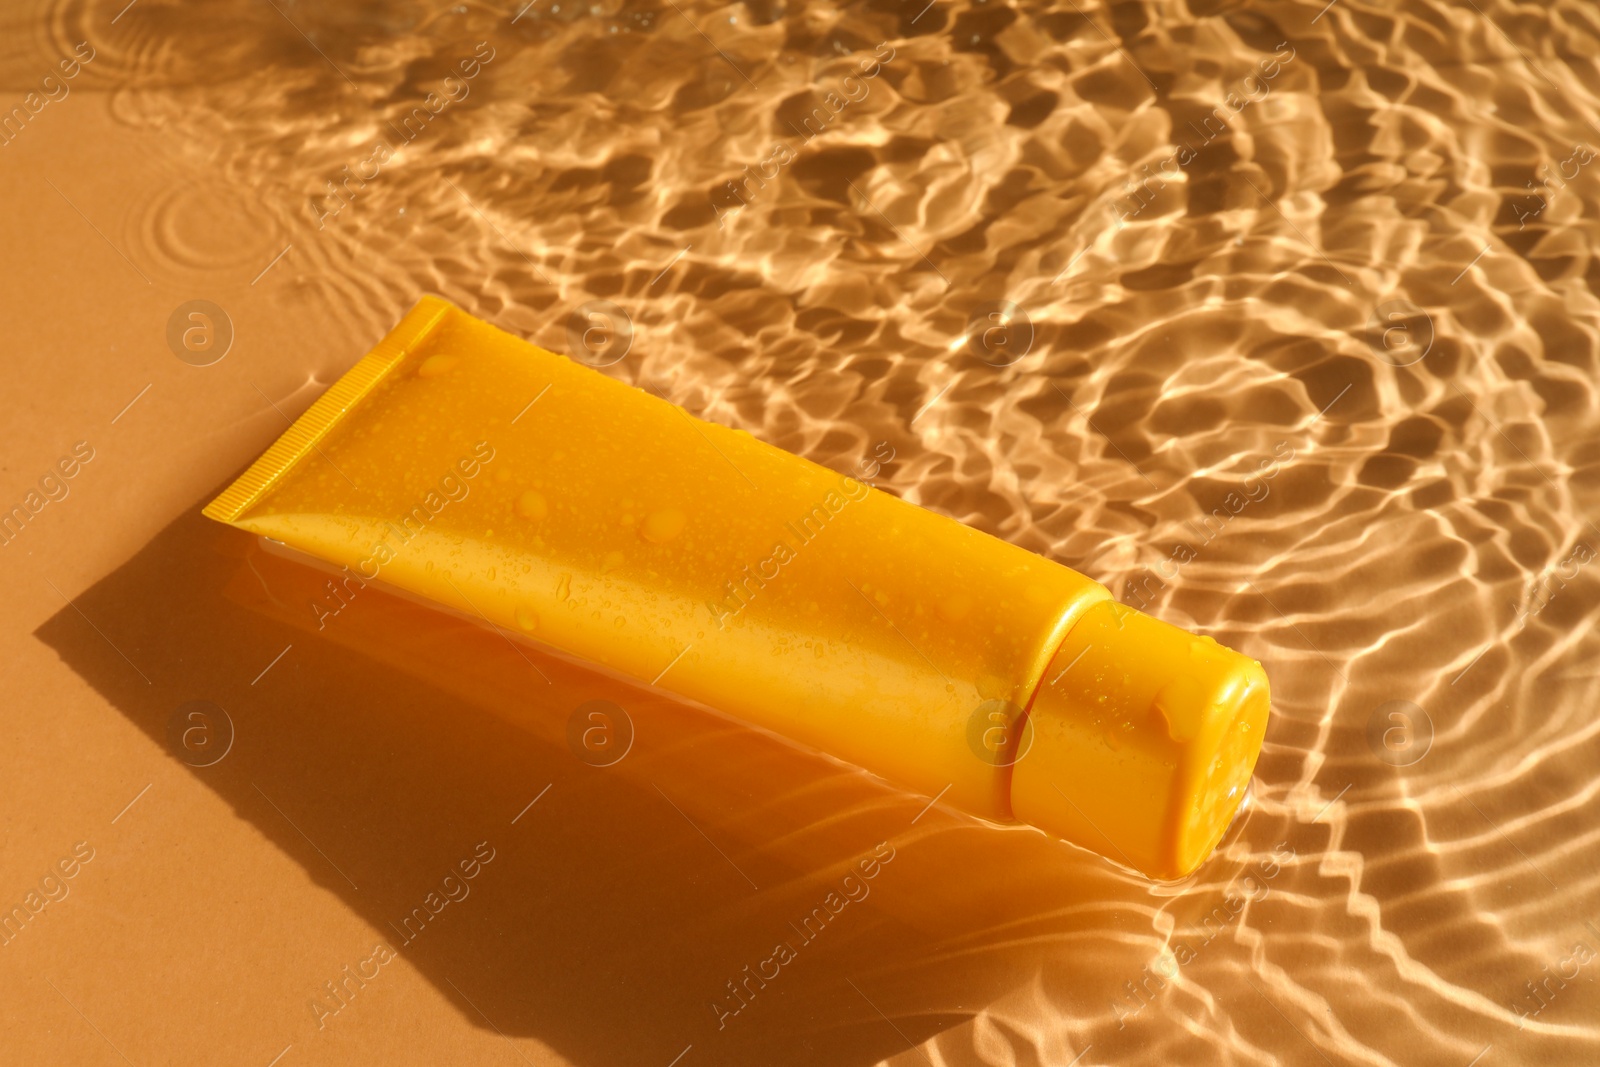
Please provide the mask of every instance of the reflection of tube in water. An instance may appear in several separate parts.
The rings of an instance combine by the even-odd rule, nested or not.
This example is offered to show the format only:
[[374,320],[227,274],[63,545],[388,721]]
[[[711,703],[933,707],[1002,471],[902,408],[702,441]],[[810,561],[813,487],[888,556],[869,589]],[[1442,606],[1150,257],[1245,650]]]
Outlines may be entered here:
[[1186,874],[1210,853],[1238,807],[1261,744],[1268,707],[1266,677],[1254,661],[1113,602],[1105,588],[1076,572],[733,431],[495,329],[430,297],[322,397],[250,469],[204,510],[208,516],[277,540],[344,569],[317,612],[322,626],[368,582],[379,580],[622,673],[663,687],[996,821],[1022,820],[1162,878]]

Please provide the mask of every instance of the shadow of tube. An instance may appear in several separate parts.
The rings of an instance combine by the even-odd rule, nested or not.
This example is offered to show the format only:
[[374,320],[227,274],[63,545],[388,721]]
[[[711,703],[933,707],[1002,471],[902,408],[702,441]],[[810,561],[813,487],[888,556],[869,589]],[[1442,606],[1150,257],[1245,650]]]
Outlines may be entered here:
[[[189,770],[355,912],[479,1026],[536,1037],[578,1064],[663,1063],[692,1043],[697,1063],[872,1064],[963,1022],[984,1006],[1047,971],[1062,1003],[1104,1003],[1113,977],[1138,970],[1140,945],[1126,931],[1148,927],[1148,888],[1099,860],[1029,830],[992,828],[889,787],[872,776],[651,690],[527,648],[499,633],[369,586],[344,594],[348,605],[320,622],[311,600],[327,601],[327,574],[263,551],[254,540],[189,513],[76,601],[105,637],[67,607],[36,634],[173,758],[171,720],[185,701],[208,700],[228,711],[235,737],[224,759]],[[633,746],[613,766],[591,766],[568,738],[568,719],[593,699],[617,704],[633,722]],[[148,686],[107,642],[108,637],[144,668]],[[470,882],[457,866],[490,851]],[[307,1027],[318,1022],[308,988]]]

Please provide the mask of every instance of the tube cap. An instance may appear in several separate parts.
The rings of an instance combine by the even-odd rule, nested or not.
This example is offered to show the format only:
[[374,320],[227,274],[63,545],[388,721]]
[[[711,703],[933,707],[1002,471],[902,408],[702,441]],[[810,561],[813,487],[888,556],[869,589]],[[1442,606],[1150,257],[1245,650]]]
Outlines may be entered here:
[[1015,817],[1162,880],[1189,875],[1213,850],[1237,812],[1261,748],[1269,709],[1268,680],[1259,662],[1111,600],[1090,608],[1069,632],[1047,670],[1030,706],[1024,738],[1027,749],[1012,767],[1011,804]]

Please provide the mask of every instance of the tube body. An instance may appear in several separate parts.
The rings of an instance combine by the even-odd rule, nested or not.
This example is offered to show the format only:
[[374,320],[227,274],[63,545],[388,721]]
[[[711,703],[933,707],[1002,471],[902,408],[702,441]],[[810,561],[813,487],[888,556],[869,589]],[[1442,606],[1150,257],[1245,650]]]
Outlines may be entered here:
[[[1159,877],[1186,873],[1213,845],[1236,806],[1198,795],[1210,780],[1247,780],[1265,720],[1265,678],[1245,680],[1260,693],[1253,749],[1229,752],[1227,773],[1185,785],[1181,742],[1172,741],[1168,713],[1131,706],[1153,693],[1120,698],[1127,722],[1103,737],[1081,723],[1106,712],[1103,695],[1128,689],[1119,679],[1083,693],[1040,685],[1076,624],[1111,616],[1108,590],[1078,573],[722,426],[698,420],[669,403],[507,334],[429,297],[306,414],[205,513],[345,568],[345,583],[384,582],[618,672],[662,687],[992,820],[1015,819],[1013,771],[1035,766],[1023,819]],[[1134,833],[1080,790],[1083,767],[1101,767],[1095,786],[1142,792]],[[1113,662],[1144,678],[1137,651],[1101,637]],[[1172,831],[1206,808],[1195,834],[1209,841],[1184,845]],[[1226,667],[1258,666],[1213,644]],[[1052,722],[1027,714],[1042,693]],[[1133,744],[1158,731],[1165,743]]]

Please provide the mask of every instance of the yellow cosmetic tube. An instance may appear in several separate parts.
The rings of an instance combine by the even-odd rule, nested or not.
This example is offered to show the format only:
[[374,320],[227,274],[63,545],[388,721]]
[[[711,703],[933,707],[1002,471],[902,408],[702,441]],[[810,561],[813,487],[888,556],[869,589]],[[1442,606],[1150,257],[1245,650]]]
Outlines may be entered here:
[[[1026,822],[1157,878],[1183,877],[1208,856],[1236,813],[1261,746],[1268,710],[1268,681],[1257,662],[1116,603],[1103,586],[1067,568],[756,440],[500,331],[435,298],[426,298],[204,511],[207,516],[285,544],[341,569],[335,595],[351,598],[373,581],[419,596],[555,650],[678,694],[996,822]],[[324,599],[307,607],[323,626],[337,609]]]

